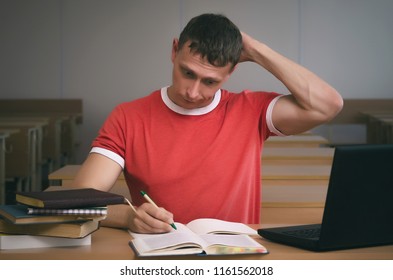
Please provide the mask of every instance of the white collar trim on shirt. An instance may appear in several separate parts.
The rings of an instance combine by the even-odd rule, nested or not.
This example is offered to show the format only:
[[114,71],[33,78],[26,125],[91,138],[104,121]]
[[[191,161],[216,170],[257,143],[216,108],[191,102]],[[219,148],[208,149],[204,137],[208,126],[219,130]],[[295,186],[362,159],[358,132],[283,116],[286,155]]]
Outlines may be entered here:
[[221,99],[221,90],[219,89],[215,94],[213,101],[208,105],[204,107],[193,109],[186,109],[175,104],[169,97],[167,91],[168,87],[163,87],[161,90],[161,97],[166,106],[173,111],[179,114],[186,115],[194,115],[192,116],[202,115],[206,114],[214,110],[218,105]]

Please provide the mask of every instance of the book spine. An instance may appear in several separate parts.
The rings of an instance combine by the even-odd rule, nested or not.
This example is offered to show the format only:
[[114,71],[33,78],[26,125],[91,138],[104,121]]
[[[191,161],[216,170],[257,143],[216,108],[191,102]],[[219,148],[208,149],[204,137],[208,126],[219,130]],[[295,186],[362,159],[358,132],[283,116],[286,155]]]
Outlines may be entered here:
[[107,208],[100,208],[80,209],[56,209],[36,208],[28,208],[28,214],[43,215],[107,215]]

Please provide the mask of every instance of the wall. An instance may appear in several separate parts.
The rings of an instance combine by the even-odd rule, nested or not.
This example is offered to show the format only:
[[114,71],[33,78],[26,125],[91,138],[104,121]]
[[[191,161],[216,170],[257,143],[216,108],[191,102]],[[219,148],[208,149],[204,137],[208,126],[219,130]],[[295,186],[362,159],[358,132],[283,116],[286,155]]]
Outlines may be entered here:
[[[269,1],[247,0],[202,0],[198,1],[184,0],[133,0],[0,0],[0,98],[82,98],[84,106],[84,123],[80,130],[82,143],[79,161],[84,159],[89,149],[89,145],[106,116],[116,104],[143,96],[154,90],[171,83],[171,68],[170,55],[172,39],[177,36],[182,28],[191,17],[204,12],[221,12],[231,18],[242,30],[263,41],[286,56],[313,70],[337,88],[345,98],[393,98],[393,16],[393,1],[387,0],[274,0]],[[227,83],[226,88],[237,91],[246,88],[288,92],[271,74],[252,64],[241,64]]]

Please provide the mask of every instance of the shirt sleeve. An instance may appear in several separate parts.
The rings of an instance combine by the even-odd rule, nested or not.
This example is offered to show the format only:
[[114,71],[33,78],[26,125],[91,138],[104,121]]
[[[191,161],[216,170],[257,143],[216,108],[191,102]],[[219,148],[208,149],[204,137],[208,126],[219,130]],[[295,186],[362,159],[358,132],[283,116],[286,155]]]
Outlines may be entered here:
[[266,120],[267,126],[269,130],[273,135],[278,136],[287,136],[281,132],[275,127],[272,119],[272,115],[273,109],[276,103],[283,95],[278,95],[272,100],[270,102],[267,109],[266,114]]
[[93,140],[92,145],[91,153],[98,153],[107,157],[119,164],[123,169],[125,162],[125,143],[126,141],[125,136],[125,132],[126,126],[124,113],[121,106],[117,106],[111,113],[105,121],[103,125],[99,131],[98,136]]
[[96,147],[92,147],[90,153],[97,153],[103,155],[108,158],[114,161],[120,165],[123,170],[124,168],[125,162],[124,158],[113,152],[104,148]]
[[259,129],[261,141],[265,141],[270,136],[286,136],[278,130],[274,125],[272,117],[273,110],[275,105],[280,98],[285,95],[274,92],[263,92],[243,91],[244,95],[247,101],[248,99],[248,104],[254,111],[257,115],[259,119]]

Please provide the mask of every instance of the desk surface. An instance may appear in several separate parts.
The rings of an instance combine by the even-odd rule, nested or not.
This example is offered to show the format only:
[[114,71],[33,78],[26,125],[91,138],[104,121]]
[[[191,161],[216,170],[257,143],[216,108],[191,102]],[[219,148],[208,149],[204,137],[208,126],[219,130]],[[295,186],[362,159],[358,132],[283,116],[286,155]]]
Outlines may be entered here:
[[267,141],[265,142],[264,146],[267,147],[319,147],[323,145],[327,145],[328,144],[328,140],[322,136],[309,134],[302,134],[300,135],[294,135],[283,137],[269,137]]
[[261,169],[262,173],[262,180],[266,181],[267,180],[284,180],[282,179],[289,180],[328,180],[330,176],[331,165],[318,165],[305,164],[301,165],[262,165]]
[[[31,249],[5,250],[0,251],[0,259],[17,260],[26,260],[30,259],[49,260],[53,259],[64,260],[79,260],[88,259],[92,260],[109,259],[116,260],[137,259],[132,249],[129,247],[128,242],[131,238],[129,234],[124,230],[108,228],[102,227],[92,235],[92,246],[86,246],[75,247],[53,248]],[[210,259],[251,259],[272,260],[295,259],[305,260],[320,259],[364,259],[368,260],[373,259],[393,259],[393,245],[335,251],[319,253],[295,248],[275,243],[256,237],[258,241],[266,246],[270,253],[266,255],[222,256],[214,256],[202,257]],[[156,257],[153,259],[201,259],[201,257],[195,256],[174,256],[170,257]]]
[[272,147],[268,147],[263,150],[262,155],[262,161],[270,159],[304,159],[314,158],[321,159],[333,159],[335,148],[323,147],[300,148],[282,147],[276,148]]
[[[124,230],[102,227],[92,235],[92,246],[73,247],[9,250],[0,250],[0,259],[17,260],[23,259],[25,260],[34,259],[47,260],[51,259],[76,260],[88,259],[92,260],[107,259],[119,260],[130,259],[137,259],[131,248],[128,246],[128,242],[131,238],[129,234]],[[300,260],[327,259],[363,259],[367,260],[376,259],[393,259],[393,245],[335,251],[319,253],[309,251],[274,243],[256,236],[257,241],[266,246],[270,253],[266,255],[224,256],[213,256],[203,257],[203,259],[237,259],[286,260],[298,259]],[[281,226],[281,222],[293,223],[314,222],[321,219],[321,210],[311,209],[299,209],[292,211],[294,209],[280,209],[274,210],[270,209],[271,213],[265,213],[263,217],[266,217],[266,223],[276,219],[275,224],[262,224],[261,227]],[[201,257],[195,256],[177,256],[173,257],[161,257],[158,259],[201,259]],[[255,228],[259,228],[261,225],[251,225]],[[284,211],[289,213],[286,217]]]
[[327,139],[321,136],[312,134],[296,134],[298,135],[293,135],[282,137],[272,137],[268,138],[267,142],[313,142],[322,144],[326,144],[328,143]]

